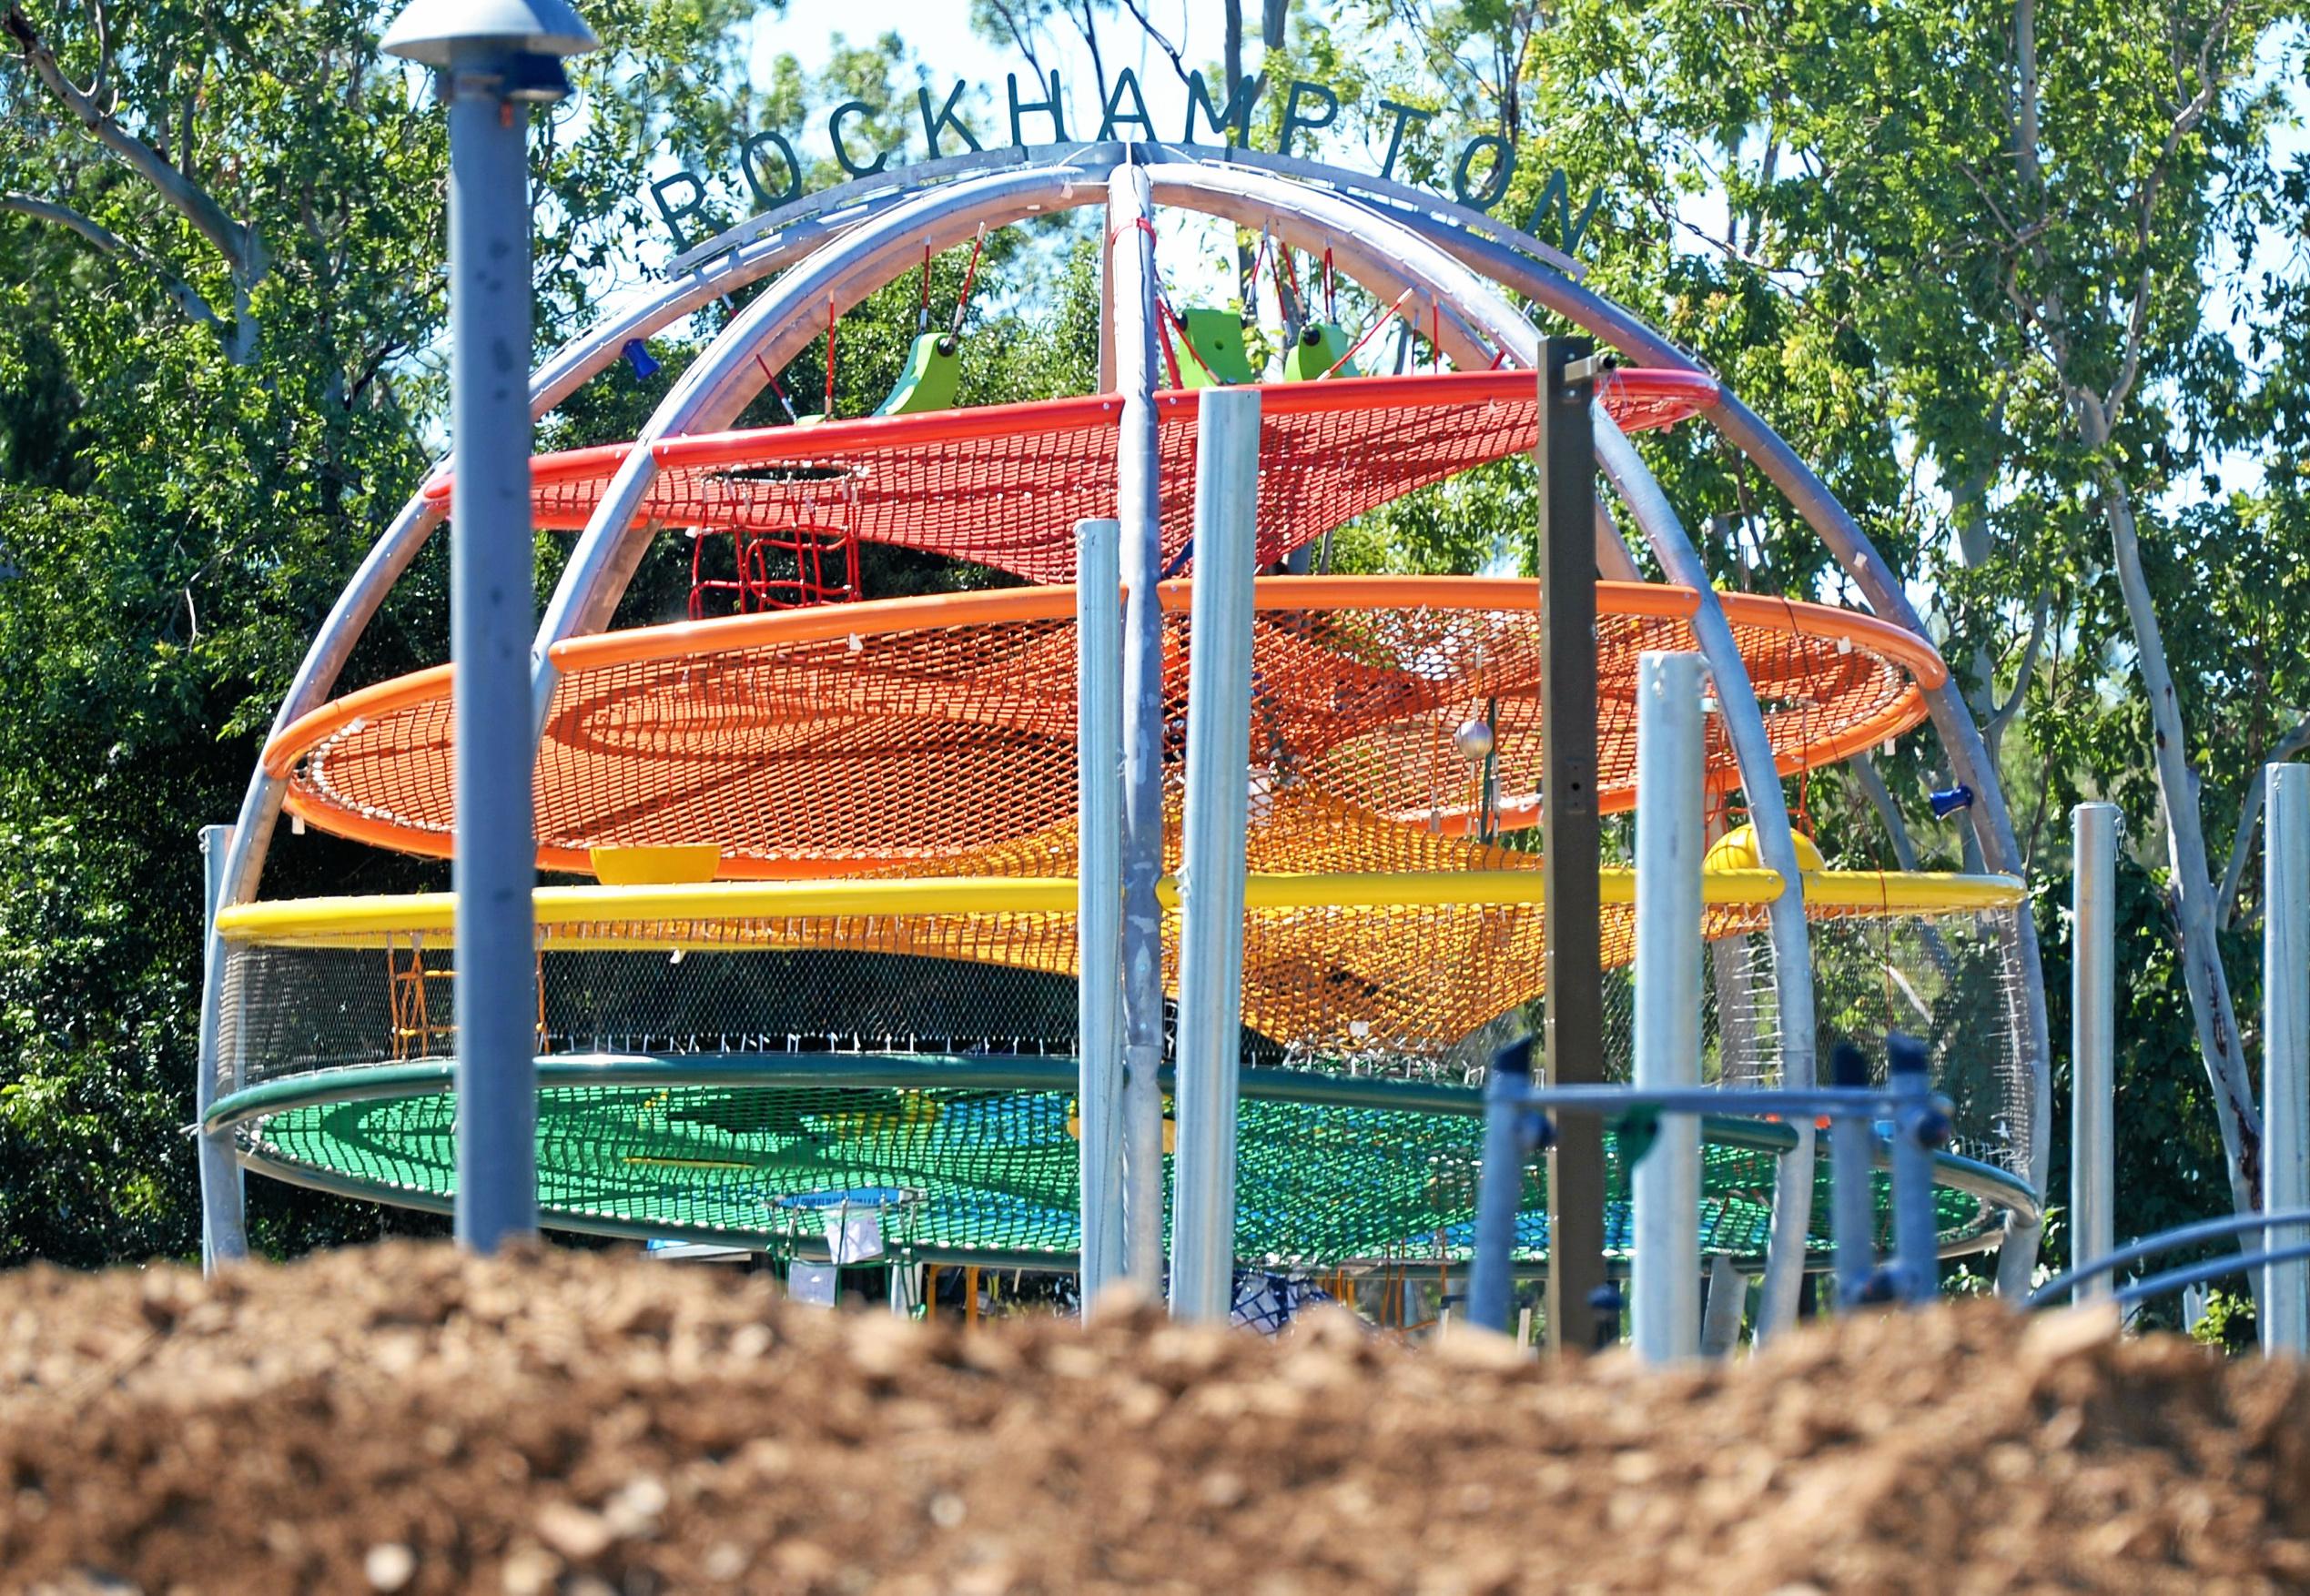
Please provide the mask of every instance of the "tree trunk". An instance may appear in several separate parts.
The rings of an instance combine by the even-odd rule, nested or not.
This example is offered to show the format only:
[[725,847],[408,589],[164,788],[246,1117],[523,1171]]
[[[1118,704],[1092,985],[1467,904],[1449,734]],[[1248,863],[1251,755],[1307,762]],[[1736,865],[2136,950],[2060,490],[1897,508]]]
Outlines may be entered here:
[[[2130,491],[2106,454],[2098,468],[2100,494],[2153,719],[2155,775],[2163,815],[2183,966],[2204,1066],[2214,1092],[2234,1209],[2243,1214],[2258,1208],[2261,1126],[2216,938],[2214,902],[2196,786],[2188,761],[2183,723],[2158,622],[2143,573]],[[2110,436],[2108,419],[2099,396],[2080,389],[2075,407],[2083,439],[2096,453],[2106,450]]]

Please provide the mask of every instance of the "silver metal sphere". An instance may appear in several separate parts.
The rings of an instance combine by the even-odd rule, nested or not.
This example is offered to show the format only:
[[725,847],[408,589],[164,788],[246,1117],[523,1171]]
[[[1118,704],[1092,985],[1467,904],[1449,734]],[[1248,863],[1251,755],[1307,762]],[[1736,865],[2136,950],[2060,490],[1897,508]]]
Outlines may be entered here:
[[1494,747],[1494,731],[1488,722],[1481,719],[1471,719],[1463,722],[1454,732],[1453,740],[1455,750],[1462,757],[1471,763],[1480,762],[1490,756]]

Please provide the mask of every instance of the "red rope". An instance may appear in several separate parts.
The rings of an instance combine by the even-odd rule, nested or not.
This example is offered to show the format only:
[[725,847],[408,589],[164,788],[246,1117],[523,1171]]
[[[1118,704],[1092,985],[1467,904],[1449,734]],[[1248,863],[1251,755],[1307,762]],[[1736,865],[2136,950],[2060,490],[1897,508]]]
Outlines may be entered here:
[[830,295],[827,301],[828,322],[825,377],[825,390],[822,414],[828,419],[833,419],[834,409],[837,318],[836,313],[834,298]]
[[[1179,359],[1174,347],[1171,323],[1176,318],[1159,286],[1156,290],[1157,324],[1161,349],[1169,373],[1170,388],[1176,390],[1184,388]],[[1184,342],[1186,336],[1183,321],[1180,326],[1179,337]]]
[[1414,290],[1407,288],[1387,311],[1374,316],[1363,333],[1343,355],[1324,371],[1319,379],[1329,378],[1347,364],[1370,340]]
[[958,335],[974,288],[976,274],[982,256],[986,230],[983,224],[978,227],[974,242],[973,249],[954,316],[949,334]]

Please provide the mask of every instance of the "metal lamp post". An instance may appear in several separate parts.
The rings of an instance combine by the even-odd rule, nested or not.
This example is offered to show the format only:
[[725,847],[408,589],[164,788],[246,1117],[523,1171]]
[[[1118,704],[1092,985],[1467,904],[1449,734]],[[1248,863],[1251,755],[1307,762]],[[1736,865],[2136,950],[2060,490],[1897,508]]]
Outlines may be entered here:
[[455,1230],[461,1246],[484,1253],[536,1229],[533,742],[530,708],[530,647],[535,625],[528,375],[532,361],[531,208],[526,162],[527,105],[557,101],[570,91],[562,59],[599,47],[592,29],[562,0],[415,0],[381,40],[384,51],[432,67],[451,112],[450,236],[454,505],[451,538],[451,639],[454,726],[457,1161]]

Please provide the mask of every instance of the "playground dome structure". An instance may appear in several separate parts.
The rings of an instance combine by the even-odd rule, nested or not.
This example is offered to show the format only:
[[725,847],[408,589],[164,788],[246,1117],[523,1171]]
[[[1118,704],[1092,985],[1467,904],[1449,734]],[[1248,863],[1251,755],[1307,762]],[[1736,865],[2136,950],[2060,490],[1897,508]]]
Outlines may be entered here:
[[[1178,863],[1183,713],[1196,645],[1187,610],[1196,387],[1248,376],[1261,390],[1248,808],[1236,1256],[1242,1265],[1332,1277],[1467,1256],[1486,1056],[1543,995],[1538,611],[1531,580],[1310,573],[1305,555],[1360,514],[1535,444],[1541,318],[1617,351],[1596,404],[1597,601],[1599,804],[1636,807],[1634,692],[1641,652],[1697,651],[1713,682],[1704,781],[1749,818],[1712,849],[1706,875],[1710,1079],[1807,1085],[1829,1041],[1925,1036],[1958,1133],[1937,1164],[1943,1252],[1994,1248],[2026,1279],[2047,1169],[2042,984],[2010,820],[1980,735],[1894,572],[1795,452],[1698,363],[1583,283],[1575,262],[1491,217],[1383,179],[1245,150],[1098,144],[978,153],[866,177],[759,216],[701,245],[532,374],[532,413],[550,413],[632,344],[752,288],[632,441],[536,459],[534,519],[575,539],[533,650],[539,866],[571,879],[537,890],[540,1206],[548,1226],[824,1256],[828,1210],[873,1210],[892,1259],[1068,1269],[1079,1249],[1077,523],[1111,516],[1160,540],[1165,868]],[[268,899],[264,864],[281,817],[398,854],[446,859],[453,833],[450,668],[362,684],[341,680],[357,640],[457,499],[446,470],[420,486],[367,557],[309,649],[219,857],[202,1023],[204,1121],[255,1171],[317,1188],[441,1211],[453,1196],[455,947],[450,894]],[[734,430],[769,379],[868,293],[995,229],[1078,207],[1099,212],[1106,263],[1099,392],[1021,404],[970,405],[935,333],[885,414]],[[1282,377],[1229,369],[1154,275],[1159,208],[1202,213],[1330,262],[1438,352],[1433,372],[1360,376],[1335,328],[1288,352]],[[1629,433],[1709,426],[1790,499],[1870,611],[1717,590]],[[1931,723],[1988,868],[1971,875],[1830,870],[1789,815],[1783,783]],[[1792,1315],[1800,1276],[1829,1257],[1810,1126],[1728,1117],[1706,1123],[1702,1246],[1765,1278],[1768,1325]],[[860,595],[861,543],[925,550],[1028,584],[918,598]],[[1629,871],[1607,864],[1600,883],[1609,1067],[1626,1075],[1635,892]],[[691,620],[613,630],[619,601],[653,540],[690,540]],[[1519,1263],[1545,1268],[1547,1227],[1536,1198],[1519,1223]],[[1606,1244],[1626,1250],[1626,1171],[1616,1173]],[[1166,918],[1163,980],[1175,996],[1179,936]]]

